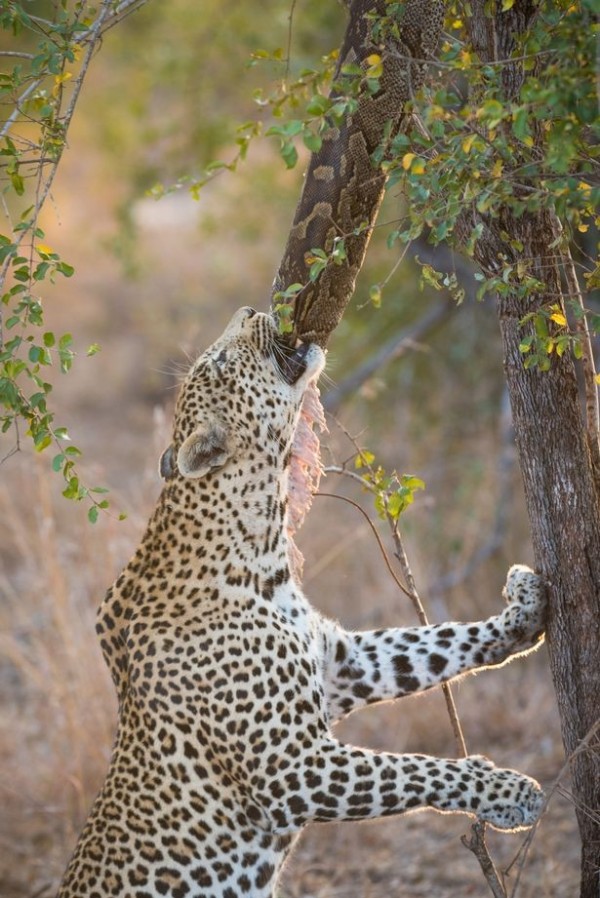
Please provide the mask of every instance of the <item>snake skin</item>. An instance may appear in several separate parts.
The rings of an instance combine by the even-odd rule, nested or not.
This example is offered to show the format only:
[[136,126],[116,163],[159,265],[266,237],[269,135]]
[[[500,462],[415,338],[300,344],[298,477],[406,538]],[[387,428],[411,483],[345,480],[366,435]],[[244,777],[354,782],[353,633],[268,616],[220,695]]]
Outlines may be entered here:
[[[444,8],[443,0],[407,0],[400,25],[400,38],[386,37],[384,46],[374,43],[371,31],[372,13],[386,14],[386,4],[380,0],[356,0],[349,5],[350,17],[334,82],[338,80],[342,66],[352,62],[368,68],[367,58],[373,53],[382,56],[383,68],[379,90],[374,96],[364,90],[360,93],[356,112],[323,136],[322,148],[312,156],[281,264],[273,284],[273,295],[294,283],[307,284],[296,298],[293,313],[294,331],[287,337],[292,345],[299,339],[325,347],[354,291],[355,280],[363,262],[373,226],[384,194],[386,177],[380,166],[373,164],[371,156],[388,134],[391,138],[400,131],[406,119],[405,106],[423,82],[428,62],[435,54],[443,22]],[[335,236],[345,237],[346,261],[340,265],[328,264],[313,284],[309,283],[305,257],[315,247],[331,253]]]

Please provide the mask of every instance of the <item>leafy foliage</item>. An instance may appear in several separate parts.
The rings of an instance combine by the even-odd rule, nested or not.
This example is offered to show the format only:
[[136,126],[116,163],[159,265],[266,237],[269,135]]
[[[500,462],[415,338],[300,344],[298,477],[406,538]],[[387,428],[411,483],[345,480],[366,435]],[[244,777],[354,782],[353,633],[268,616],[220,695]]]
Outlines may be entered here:
[[474,207],[480,213],[492,215],[502,207],[509,207],[515,215],[550,207],[573,228],[585,230],[595,221],[600,189],[585,179],[597,177],[599,124],[595,86],[595,30],[590,2],[546,4],[519,50],[524,59],[525,78],[517,98],[506,103],[502,75],[508,59],[484,66],[464,43],[463,24],[457,17],[442,47],[438,85],[430,85],[417,104],[427,131],[398,136],[394,144],[392,158],[385,162],[392,184],[401,182],[408,201],[407,228],[393,235],[407,240],[429,227],[433,243],[451,236],[463,203]]
[[366,489],[370,490],[375,496],[375,507],[380,517],[396,524],[400,516],[413,504],[416,492],[425,488],[424,481],[413,475],[399,475],[395,470],[388,474],[381,465],[375,465],[375,455],[367,450],[360,450],[355,459],[355,469],[360,472],[360,476]]
[[[388,245],[407,244],[423,236],[432,244],[457,242],[457,226],[472,209],[475,225],[460,241],[471,255],[486,221],[507,213],[517,218],[544,210],[559,220],[562,233],[555,246],[557,254],[570,246],[576,253],[588,291],[600,288],[599,267],[594,242],[599,222],[600,119],[598,115],[595,50],[599,27],[594,18],[592,0],[543,2],[534,25],[512,54],[523,62],[524,78],[512,100],[506,102],[504,76],[511,59],[500,59],[492,64],[482,62],[468,43],[467,31],[458,6],[450,8],[446,35],[430,80],[408,109],[418,115],[418,127],[383,141],[373,154],[373,165],[382,167],[388,175],[388,187],[404,196],[404,214],[389,230]],[[297,165],[300,147],[318,151],[323,132],[354,112],[359,91],[377,92],[386,55],[372,54],[363,70],[351,65],[342,67],[338,80],[332,81],[336,52],[323,56],[320,68],[302,70],[296,79],[282,78],[271,93],[258,92],[254,98],[278,120],[263,133],[279,140],[279,152],[287,168]],[[549,367],[551,356],[569,350],[580,356],[580,333],[566,321],[557,322],[551,306],[529,316],[522,324],[533,328],[522,344],[527,366]],[[494,276],[478,275],[480,300],[490,293],[534,298],[545,286],[534,276],[519,241],[507,231],[502,235],[507,247]],[[328,264],[342,264],[345,235],[340,235],[332,253],[315,246],[307,257],[307,283],[315,279]],[[422,283],[437,290],[446,288],[459,303],[465,295],[456,278],[422,265]],[[401,26],[401,4],[388,4],[385,16],[372,24],[382,43]],[[288,72],[289,60],[279,51],[257,53],[257,60],[283,64]],[[369,296],[374,307],[381,306],[384,283],[372,285]],[[579,316],[580,297],[567,297],[571,323]],[[598,316],[586,307],[592,333],[598,333]],[[503,11],[508,12],[514,3],[504,0]],[[289,296],[279,298],[285,311]]]
[[[56,170],[66,145],[67,132],[87,68],[103,32],[139,0],[116,4],[106,0],[98,8],[81,0],[73,5],[61,0],[53,5],[52,18],[41,18],[31,11],[32,4],[13,2],[0,4],[0,34],[12,36],[11,50],[2,52],[9,64],[0,74],[0,101],[10,112],[0,128],[0,153],[3,163],[3,199],[10,231],[0,235],[0,419],[2,432],[14,431],[16,452],[20,445],[19,422],[24,422],[36,451],[41,452],[53,445],[58,451],[51,466],[65,478],[64,497],[90,501],[89,519],[95,521],[99,510],[108,506],[107,500],[98,500],[95,495],[106,490],[83,485],[75,467],[81,451],[69,442],[67,429],[58,425],[49,399],[52,389],[48,370],[56,366],[63,374],[71,370],[75,357],[71,333],[58,335],[44,328],[44,311],[40,288],[43,282],[74,275],[74,268],[44,242],[46,236],[37,221],[51,188]],[[97,351],[98,346],[90,347],[89,355]]]
[[[406,201],[404,218],[389,235],[389,242],[409,242],[424,234],[431,243],[456,242],[456,226],[465,219],[465,211],[473,211],[474,227],[466,239],[466,250],[472,254],[486,219],[519,218],[529,213],[548,212],[560,225],[561,234],[554,246],[557,253],[573,246],[589,290],[598,287],[598,262],[594,239],[599,223],[600,121],[595,88],[597,26],[590,0],[542,4],[534,25],[513,54],[523,61],[523,81],[513,99],[506,102],[504,76],[509,60],[483,64],[466,42],[464,25],[457,10],[451,15],[450,28],[441,50],[437,81],[428,85],[414,104],[423,126],[393,140],[390,154],[380,159],[389,174],[389,186],[401,189]],[[580,335],[570,326],[563,312],[551,305],[527,316],[522,325],[532,328],[521,344],[527,367],[549,368],[552,354],[561,355],[567,348],[580,357]],[[505,254],[498,259],[498,271],[492,276],[480,275],[479,299],[490,293],[534,298],[545,286],[531,274],[531,264],[515,236],[504,232]],[[574,321],[579,313],[580,297],[570,296],[567,302]],[[592,331],[598,333],[597,318],[586,308]],[[430,270],[422,272],[431,285],[434,276]],[[509,10],[513,4],[508,0],[502,8]]]

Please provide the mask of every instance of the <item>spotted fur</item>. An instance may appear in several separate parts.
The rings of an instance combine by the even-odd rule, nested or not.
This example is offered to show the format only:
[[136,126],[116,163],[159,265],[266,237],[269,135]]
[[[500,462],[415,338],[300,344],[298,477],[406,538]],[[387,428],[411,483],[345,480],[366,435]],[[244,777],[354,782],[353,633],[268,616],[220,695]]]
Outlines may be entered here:
[[184,383],[176,409],[172,444],[160,462],[166,483],[137,552],[108,593],[99,611],[97,632],[119,696],[119,725],[110,767],[62,882],[59,898],[229,898],[273,896],[278,874],[295,837],[309,821],[360,820],[426,808],[473,815],[503,830],[530,826],[539,814],[543,796],[537,782],[517,772],[499,769],[483,757],[450,760],[415,754],[378,753],[338,743],[330,730],[334,721],[365,705],[425,690],[473,669],[498,664],[539,644],[544,612],[540,582],[530,569],[515,565],[508,574],[505,610],[485,621],[354,633],[319,615],[290,575],[286,532],[287,472],[291,444],[305,388],[321,373],[325,354],[314,344],[283,355],[271,318],[244,307],[234,317],[220,339],[198,358]]

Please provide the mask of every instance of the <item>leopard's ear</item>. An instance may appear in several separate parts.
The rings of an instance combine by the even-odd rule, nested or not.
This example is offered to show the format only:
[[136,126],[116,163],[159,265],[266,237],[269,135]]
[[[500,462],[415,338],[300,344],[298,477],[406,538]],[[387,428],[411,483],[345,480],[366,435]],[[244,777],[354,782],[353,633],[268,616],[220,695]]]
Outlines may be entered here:
[[200,478],[224,465],[231,456],[231,450],[228,431],[220,422],[213,420],[200,426],[184,441],[177,454],[177,467],[182,475],[191,478]]
[[175,453],[172,443],[161,455],[159,465],[159,471],[160,475],[163,480],[169,480],[177,473]]

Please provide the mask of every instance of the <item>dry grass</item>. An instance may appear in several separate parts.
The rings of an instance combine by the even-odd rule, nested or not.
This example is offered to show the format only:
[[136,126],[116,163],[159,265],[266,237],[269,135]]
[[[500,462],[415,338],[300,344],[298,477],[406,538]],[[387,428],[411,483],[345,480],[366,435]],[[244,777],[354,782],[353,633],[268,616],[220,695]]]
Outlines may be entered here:
[[[3,726],[1,752],[2,855],[4,860],[0,874],[0,893],[7,896],[31,895],[45,883],[56,880],[96,791],[108,761],[114,724],[115,706],[111,686],[94,638],[94,613],[106,578],[121,565],[126,536],[106,519],[96,533],[78,521],[57,515],[46,472],[30,458],[23,458],[11,468],[13,490],[0,496],[1,519],[2,605],[0,646]],[[11,501],[18,497],[18,509]]]

